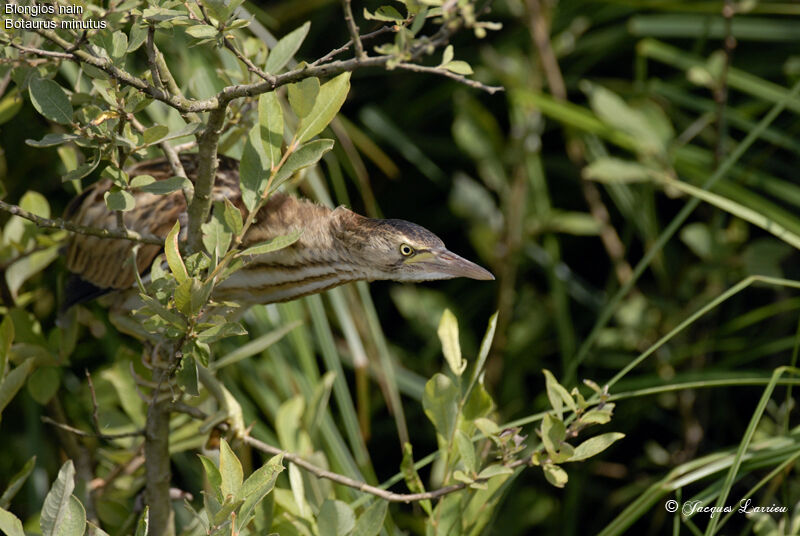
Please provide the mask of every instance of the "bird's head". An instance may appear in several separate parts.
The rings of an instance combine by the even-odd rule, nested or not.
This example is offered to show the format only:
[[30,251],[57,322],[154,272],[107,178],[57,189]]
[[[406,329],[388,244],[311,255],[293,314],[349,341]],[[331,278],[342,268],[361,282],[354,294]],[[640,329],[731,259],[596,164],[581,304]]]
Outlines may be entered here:
[[342,249],[346,249],[351,259],[364,269],[369,280],[383,279],[406,282],[417,282],[464,277],[479,280],[493,280],[494,276],[487,270],[449,251],[438,236],[421,226],[407,221],[395,219],[375,219],[363,217],[343,208],[335,210],[338,216],[336,239]]

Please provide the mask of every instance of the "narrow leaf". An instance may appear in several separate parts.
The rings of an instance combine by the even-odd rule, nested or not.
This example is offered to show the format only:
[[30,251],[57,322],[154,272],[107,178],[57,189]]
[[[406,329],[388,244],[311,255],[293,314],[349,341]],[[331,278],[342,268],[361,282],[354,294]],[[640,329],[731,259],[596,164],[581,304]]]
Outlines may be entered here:
[[248,248],[239,253],[238,257],[260,255],[276,251],[288,247],[297,241],[303,233],[302,229],[295,231],[288,235],[280,236]]
[[240,462],[230,447],[225,439],[221,439],[220,448],[220,464],[219,469],[221,476],[221,490],[223,498],[232,497],[237,497],[243,482],[243,470]]
[[279,454],[270,459],[267,463],[252,473],[246,480],[242,486],[240,496],[244,501],[239,511],[239,528],[241,529],[250,514],[254,509],[272,490],[278,475],[285,469],[282,463],[283,455]]
[[297,143],[304,143],[321,132],[333,119],[338,112],[345,100],[349,91],[350,72],[345,72],[328,81],[320,87],[319,93],[312,109],[307,116],[302,118],[298,126],[296,134]]
[[205,456],[198,454],[206,474],[206,476],[218,502],[223,502],[224,498],[222,494],[222,478],[219,470],[212,460]]
[[281,105],[276,93],[274,91],[262,94],[259,98],[258,107],[259,122],[261,131],[261,137],[266,155],[267,166],[270,171],[274,171],[281,159],[281,149],[283,142],[284,126],[283,113]]
[[300,170],[317,163],[323,155],[332,149],[333,145],[333,140],[327,139],[318,139],[305,144],[294,151],[287,159],[276,175],[271,186],[271,191],[275,190],[295,173]]
[[269,169],[264,145],[260,136],[260,126],[255,124],[250,131],[245,144],[240,162],[240,186],[242,194],[242,200],[249,211],[253,211],[260,200],[268,178],[268,173],[264,171]]
[[380,533],[387,510],[388,505],[387,501],[381,500],[376,500],[370,505],[358,519],[351,535],[352,536],[374,536]]
[[301,26],[288,34],[281,39],[270,52],[265,65],[264,70],[268,73],[275,74],[286,65],[299,49],[301,45],[308,33],[310,26],[310,22],[306,22]]
[[25,464],[22,469],[11,478],[6,489],[0,497],[0,508],[8,508],[10,502],[21,488],[35,467],[36,456],[32,456]]
[[182,283],[188,280],[188,274],[180,254],[178,246],[178,236],[180,232],[180,222],[176,220],[176,222],[171,230],[168,234],[165,240],[165,253],[167,261],[171,271],[178,282]]
[[458,324],[456,318],[449,309],[445,309],[440,321],[437,333],[441,342],[444,356],[452,372],[457,376],[461,376],[467,365],[466,361],[462,359],[459,339]]
[[25,536],[25,535],[21,521],[14,515],[3,508],[0,508],[0,531],[8,536]]
[[574,452],[569,460],[570,462],[584,460],[592,457],[607,449],[613,443],[625,437],[625,434],[616,432],[610,432],[589,439],[575,447]]
[[314,77],[310,77],[288,86],[288,98],[290,106],[299,119],[308,115],[312,109],[320,90],[320,82],[318,78]]

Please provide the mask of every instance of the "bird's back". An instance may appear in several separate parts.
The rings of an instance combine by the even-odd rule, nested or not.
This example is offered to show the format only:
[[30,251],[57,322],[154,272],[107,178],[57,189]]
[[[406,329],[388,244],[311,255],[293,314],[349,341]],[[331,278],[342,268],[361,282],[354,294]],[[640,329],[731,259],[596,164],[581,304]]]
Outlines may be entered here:
[[[135,282],[131,259],[133,242],[76,234],[71,239],[67,248],[66,263],[68,270],[81,279],[72,282],[68,293],[66,306],[93,298],[105,290],[130,288]],[[283,235],[312,223],[310,232],[332,211],[314,203],[276,192],[259,213],[254,224],[243,240],[245,246]],[[125,227],[133,231],[165,237],[176,221],[180,221],[183,230],[187,227],[186,203],[182,191],[159,195],[134,190],[135,208],[123,214]],[[65,218],[84,226],[113,229],[117,227],[117,216],[107,208],[103,197],[113,184],[108,180],[101,180],[88,188],[72,201],[65,212]],[[238,161],[225,157],[221,157],[212,194],[212,201],[230,200],[245,215],[238,178]],[[126,170],[130,176],[151,175],[157,180],[163,180],[172,176],[171,168],[163,158],[139,163]],[[137,252],[138,272],[145,273],[163,248],[157,245],[142,244]],[[181,155],[181,161],[189,180],[195,182],[198,161],[195,155]]]

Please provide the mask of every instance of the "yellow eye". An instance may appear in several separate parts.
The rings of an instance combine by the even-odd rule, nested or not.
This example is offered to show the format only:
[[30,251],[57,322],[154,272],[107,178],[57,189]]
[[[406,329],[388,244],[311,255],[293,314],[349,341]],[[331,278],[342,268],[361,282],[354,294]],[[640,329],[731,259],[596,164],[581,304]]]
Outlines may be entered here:
[[406,244],[402,244],[400,247],[400,252],[402,255],[407,257],[410,256],[414,253],[414,249],[410,246]]

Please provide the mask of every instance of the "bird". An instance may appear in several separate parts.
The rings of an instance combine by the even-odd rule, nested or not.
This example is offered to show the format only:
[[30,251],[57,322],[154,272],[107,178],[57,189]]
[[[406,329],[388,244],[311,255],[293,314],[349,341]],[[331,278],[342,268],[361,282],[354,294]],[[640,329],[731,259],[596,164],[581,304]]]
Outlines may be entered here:
[[[478,280],[493,280],[494,276],[487,270],[448,250],[438,236],[422,226],[400,219],[379,219],[362,216],[342,206],[332,209],[286,193],[276,192],[271,194],[242,238],[241,247],[245,248],[301,230],[300,239],[286,248],[255,256],[239,270],[217,284],[212,299],[237,302],[245,306],[289,301],[354,281],[389,280],[403,282],[419,282],[463,277]],[[128,240],[73,234],[67,246],[66,267],[73,274],[67,284],[62,310],[110,292],[134,288],[136,278],[130,255],[135,244]],[[160,195],[132,189],[136,207],[122,214],[124,225],[128,230],[165,237],[178,219],[185,230],[188,221],[186,201],[181,191]],[[112,186],[110,179],[100,179],[73,199],[66,208],[63,218],[83,226],[112,229],[117,227],[117,215],[106,207],[104,196]],[[237,160],[220,155],[211,201],[228,200],[246,216],[239,184]],[[172,176],[172,169],[165,158],[138,162],[126,170],[131,180],[138,175],[149,175],[159,180]],[[142,243],[138,248],[136,271],[144,275],[164,247]],[[196,154],[181,154],[181,163],[190,181],[196,180],[199,160]]]

